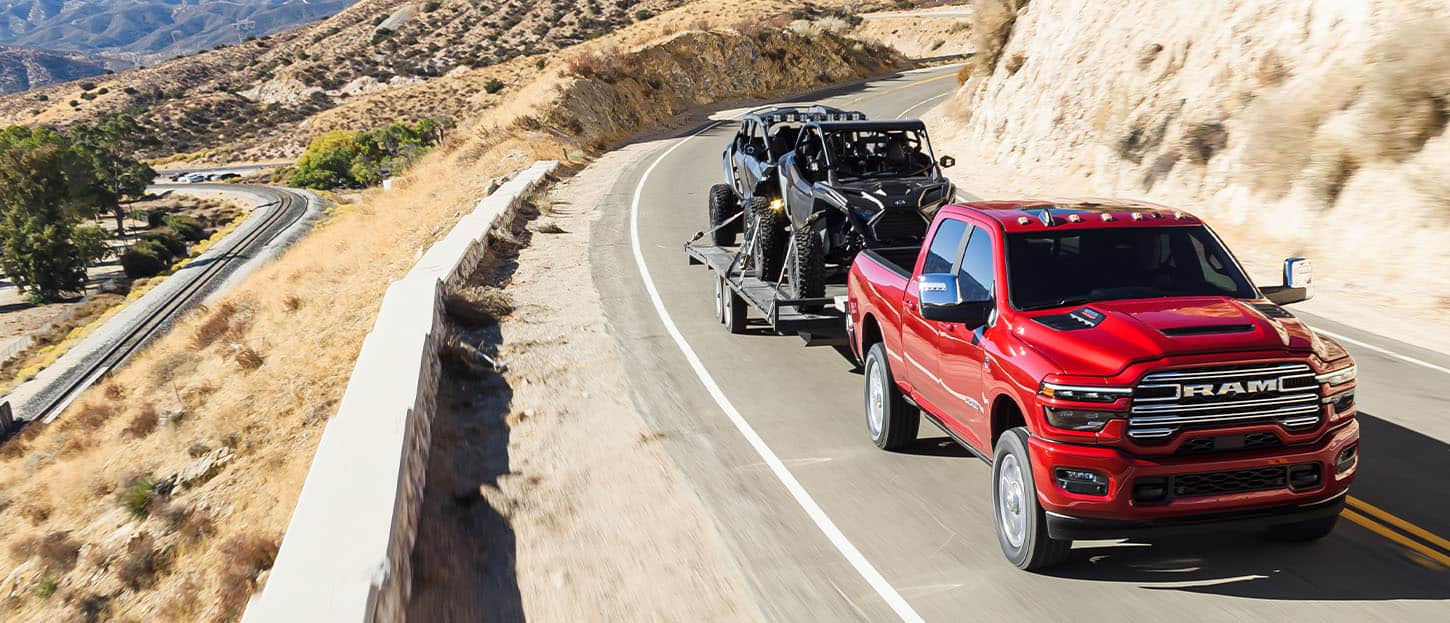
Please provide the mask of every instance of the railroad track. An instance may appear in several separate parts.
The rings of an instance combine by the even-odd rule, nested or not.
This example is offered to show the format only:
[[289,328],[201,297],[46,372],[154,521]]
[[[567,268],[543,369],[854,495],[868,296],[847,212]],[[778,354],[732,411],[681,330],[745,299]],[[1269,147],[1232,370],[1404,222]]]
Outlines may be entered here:
[[184,285],[150,314],[124,330],[95,356],[90,357],[56,380],[57,389],[43,390],[32,400],[42,406],[23,414],[28,420],[48,423],[56,419],[79,394],[117,367],[152,339],[163,333],[174,320],[201,301],[237,267],[244,263],[278,235],[290,229],[307,214],[307,198],[297,193],[265,186],[239,185],[188,185],[193,188],[223,190],[228,187],[244,190],[250,194],[275,198],[272,202],[263,204],[256,209],[270,209],[261,222],[235,239],[228,241],[214,253],[191,260],[169,279],[185,278]]

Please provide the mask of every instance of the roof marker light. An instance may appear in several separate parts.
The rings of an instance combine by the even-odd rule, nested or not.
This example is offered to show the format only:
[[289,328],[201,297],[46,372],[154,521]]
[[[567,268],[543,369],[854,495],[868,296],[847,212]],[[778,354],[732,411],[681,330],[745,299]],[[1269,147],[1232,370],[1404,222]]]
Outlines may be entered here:
[[1105,222],[1109,222],[1114,220],[1113,215],[1108,213],[1101,213],[1101,220]]
[[1131,216],[1132,220],[1139,221],[1143,220],[1143,214],[1135,211]]
[[1031,219],[1025,216],[1018,217],[1018,224],[1023,225],[1027,225],[1031,223]]
[[1077,214],[1071,214],[1068,218],[1069,222],[1076,223],[1081,222],[1081,217]]

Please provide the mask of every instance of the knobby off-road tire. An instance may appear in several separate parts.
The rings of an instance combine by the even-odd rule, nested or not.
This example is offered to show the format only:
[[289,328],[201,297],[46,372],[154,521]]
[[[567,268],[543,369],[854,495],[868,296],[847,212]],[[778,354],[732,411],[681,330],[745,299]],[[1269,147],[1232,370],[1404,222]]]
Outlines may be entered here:
[[[792,298],[798,299],[823,297],[825,293],[825,252],[823,242],[818,234],[812,228],[808,227],[796,231],[794,235],[794,253],[788,253],[790,258],[789,273],[790,290]],[[812,312],[819,311],[820,306],[803,306],[801,311]]]
[[760,278],[773,283],[781,277],[786,248],[787,234],[783,217],[770,209],[768,198],[752,197],[749,201],[747,217],[751,218],[757,229],[755,245],[752,251],[752,259]]
[[725,184],[718,184],[711,186],[709,193],[709,220],[708,227],[711,232],[708,237],[715,246],[729,246],[735,243],[737,235],[741,230],[741,223],[744,217],[738,219],[723,227],[719,226],[734,216],[739,210],[739,200],[731,187]]
[[993,514],[997,537],[1002,550],[1008,560],[1021,569],[1032,571],[1043,570],[1059,564],[1067,559],[1072,541],[1052,539],[1048,534],[1044,510],[1039,505],[1027,446],[1028,434],[1025,428],[1017,427],[1004,432],[997,442],[993,465]]
[[867,417],[867,431],[876,447],[895,452],[916,440],[920,414],[919,410],[908,403],[892,378],[884,344],[877,341],[868,350],[864,366],[865,388],[865,409]]

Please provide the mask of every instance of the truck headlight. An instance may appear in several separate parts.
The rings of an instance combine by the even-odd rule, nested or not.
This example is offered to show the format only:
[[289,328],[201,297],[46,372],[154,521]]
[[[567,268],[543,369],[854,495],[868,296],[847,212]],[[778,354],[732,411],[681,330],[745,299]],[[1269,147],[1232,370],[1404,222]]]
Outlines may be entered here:
[[1094,386],[1080,386],[1064,385],[1056,383],[1042,382],[1039,388],[1039,395],[1055,399],[1080,402],[1092,402],[1111,403],[1123,397],[1131,396],[1133,390],[1128,387]]
[[1061,409],[1046,407],[1045,412],[1048,423],[1055,427],[1071,430],[1094,432],[1101,431],[1110,420],[1123,417],[1124,413],[1073,409]]
[[1352,365],[1338,370],[1316,375],[1315,380],[1319,383],[1326,383],[1332,386],[1342,385],[1351,381],[1355,380],[1357,372],[1357,366]]

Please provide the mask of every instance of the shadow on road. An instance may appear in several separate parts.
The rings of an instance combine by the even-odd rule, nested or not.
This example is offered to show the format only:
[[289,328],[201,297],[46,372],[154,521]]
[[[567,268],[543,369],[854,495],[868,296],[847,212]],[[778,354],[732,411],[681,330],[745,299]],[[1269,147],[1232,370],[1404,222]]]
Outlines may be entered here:
[[1357,524],[1369,520],[1394,533],[1435,550],[1436,546],[1365,511],[1366,503],[1438,536],[1450,534],[1450,491],[1442,478],[1450,474],[1450,445],[1362,412],[1359,417],[1362,429],[1361,461],[1348,508],[1360,518],[1352,522],[1346,512],[1333,534],[1319,542],[1307,544],[1277,543],[1255,533],[1228,533],[1147,541],[1131,540],[1118,543],[1093,542],[1077,544],[1067,565],[1052,571],[1051,575],[1073,579],[1134,583],[1153,590],[1175,590],[1258,599],[1350,601],[1379,600],[1450,600],[1450,570],[1423,554]]

